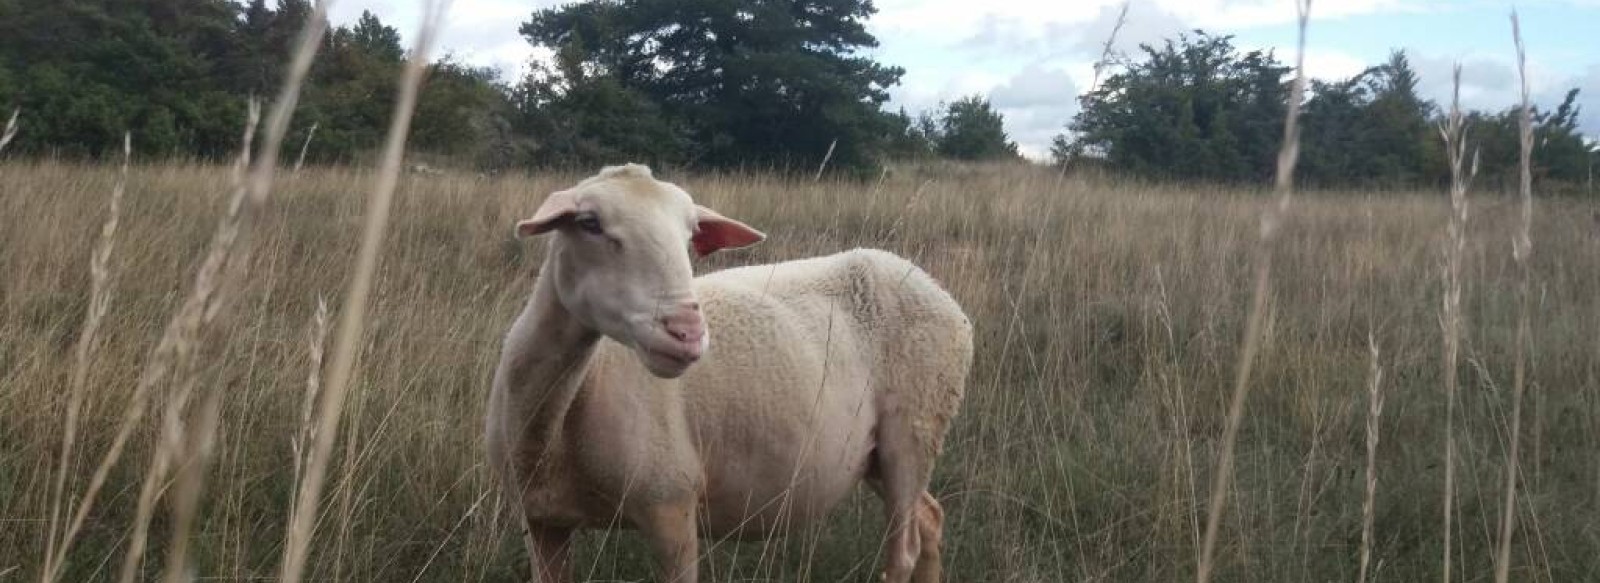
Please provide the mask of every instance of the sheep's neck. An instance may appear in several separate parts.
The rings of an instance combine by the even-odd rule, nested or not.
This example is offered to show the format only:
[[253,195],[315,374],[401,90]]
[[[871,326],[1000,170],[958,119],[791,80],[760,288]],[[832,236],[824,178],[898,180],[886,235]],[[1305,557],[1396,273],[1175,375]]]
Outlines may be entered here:
[[524,438],[523,443],[532,446],[528,453],[538,452],[539,461],[545,461],[549,452],[557,451],[564,422],[581,386],[588,364],[601,335],[580,322],[559,302],[551,277],[541,275],[536,282],[534,293],[510,338],[511,348],[505,382],[507,402],[514,423],[526,425],[513,431]]

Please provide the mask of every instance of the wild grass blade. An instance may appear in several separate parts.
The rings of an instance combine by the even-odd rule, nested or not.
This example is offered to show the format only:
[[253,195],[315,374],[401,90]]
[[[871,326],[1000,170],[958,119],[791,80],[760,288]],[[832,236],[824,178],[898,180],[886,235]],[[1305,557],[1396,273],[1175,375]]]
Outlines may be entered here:
[[14,138],[17,132],[18,127],[17,122],[20,112],[20,108],[16,108],[12,112],[4,129],[0,134],[0,153],[3,153],[5,149]]
[[[109,261],[114,251],[131,156],[131,134],[124,133],[123,160],[117,181],[111,193],[107,216],[102,226],[99,239],[90,258],[90,295],[87,314],[74,351],[75,362],[68,390],[68,399],[62,425],[62,444],[50,504],[50,514],[42,579],[46,583],[53,582],[59,569],[55,552],[58,545],[65,546],[67,541],[57,539],[61,526],[60,521],[66,512],[67,502],[64,498],[68,477],[73,471],[80,416],[86,397],[93,353],[104,316],[108,312],[113,292]],[[12,129],[8,123],[8,135]]]
[[1299,48],[1296,61],[1296,77],[1291,87],[1285,121],[1283,142],[1278,156],[1275,183],[1275,202],[1262,214],[1260,234],[1256,247],[1254,286],[1237,370],[1212,487],[1206,530],[1203,540],[1197,576],[1198,583],[1209,583],[1214,569],[1215,549],[1233,473],[1236,443],[1255,359],[1261,343],[1272,263],[1273,248],[1287,214],[1293,191],[1293,171],[1298,158],[1299,144],[1298,120],[1306,84],[1304,65],[1306,31],[1311,9],[1312,0],[1297,0],[1299,39]]
[[1440,130],[1448,158],[1451,178],[1450,198],[1451,210],[1447,231],[1445,287],[1442,300],[1443,369],[1446,398],[1444,491],[1442,505],[1443,520],[1442,533],[1444,562],[1441,569],[1443,581],[1450,583],[1453,569],[1456,460],[1457,451],[1455,421],[1458,399],[1458,365],[1462,324],[1461,303],[1462,273],[1466,250],[1466,231],[1469,208],[1466,194],[1478,167],[1476,152],[1469,168],[1466,163],[1466,131],[1464,117],[1459,106],[1461,66],[1457,64],[1453,72],[1453,89],[1451,109]]
[[1368,341],[1371,358],[1368,388],[1368,396],[1369,406],[1366,421],[1366,463],[1365,486],[1362,508],[1362,530],[1359,566],[1357,583],[1365,583],[1368,579],[1374,536],[1375,505],[1378,479],[1376,457],[1380,436],[1380,422],[1383,406],[1383,396],[1381,392],[1383,373],[1379,360],[1380,352],[1375,338],[1369,333]]
[[431,0],[425,4],[416,44],[407,62],[398,90],[398,97],[383,150],[380,170],[369,202],[360,247],[345,300],[340,309],[340,321],[332,348],[329,370],[320,397],[310,461],[297,489],[297,498],[290,517],[280,578],[285,583],[298,583],[303,576],[325,475],[360,345],[370,293],[397,182],[418,91],[437,28],[441,25],[448,0]]
[[1520,87],[1521,105],[1518,113],[1520,150],[1519,163],[1519,187],[1521,210],[1519,229],[1513,240],[1513,256],[1519,271],[1518,296],[1518,319],[1514,350],[1514,372],[1508,453],[1505,471],[1504,500],[1495,564],[1495,582],[1502,583],[1509,581],[1512,541],[1516,520],[1517,478],[1520,471],[1519,456],[1523,397],[1526,389],[1526,352],[1529,341],[1531,286],[1532,275],[1530,267],[1532,206],[1531,162],[1533,144],[1532,121],[1526,67],[1525,49],[1517,13],[1513,10],[1510,18],[1517,58]]

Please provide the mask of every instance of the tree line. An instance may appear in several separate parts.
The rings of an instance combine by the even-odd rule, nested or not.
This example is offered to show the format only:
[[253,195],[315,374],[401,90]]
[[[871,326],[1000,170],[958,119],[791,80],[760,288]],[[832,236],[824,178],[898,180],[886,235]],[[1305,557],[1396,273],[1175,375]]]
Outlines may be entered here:
[[[611,163],[626,159],[675,166],[772,168],[829,166],[849,170],[865,169],[887,158],[940,155],[970,159],[1017,155],[1001,129],[1000,117],[980,98],[958,102],[914,129],[911,117],[881,108],[903,71],[856,54],[877,44],[863,24],[874,10],[868,0],[762,0],[734,3],[700,0],[620,0],[574,4],[536,11],[519,28],[530,43],[556,52],[553,64],[535,62],[527,76],[506,83],[492,70],[467,66],[447,56],[432,64],[420,95],[411,144],[414,151],[481,168]],[[119,150],[123,131],[130,132],[137,156],[225,159],[236,149],[249,96],[269,97],[281,79],[292,44],[312,13],[311,0],[0,0],[0,108],[19,111],[23,130],[12,147],[25,154],[80,158]],[[308,140],[307,159],[312,162],[349,163],[372,155],[380,144],[405,56],[399,31],[366,12],[353,25],[331,28],[310,73],[289,139]]]
[[[1141,45],[1139,58],[1126,60],[1119,71],[1081,99],[1081,109],[1051,147],[1056,163],[1101,166],[1118,173],[1163,179],[1268,184],[1274,172],[1288,102],[1292,69],[1264,51],[1238,51],[1227,36],[1214,36],[1198,30],[1156,46]],[[1438,129],[1448,108],[1418,96],[1419,78],[1404,51],[1393,51],[1387,60],[1344,80],[1311,80],[1302,112],[1301,146],[1297,180],[1317,187],[1436,187],[1449,181]],[[1571,89],[1553,110],[1533,109],[1534,177],[1548,189],[1589,190],[1600,150],[1578,130],[1577,89]],[[1470,144],[1480,160],[1477,184],[1495,188],[1512,188],[1517,175],[1519,144],[1518,108],[1511,106],[1497,112],[1465,112]]]
[[[411,143],[414,153],[482,169],[592,165],[629,160],[670,167],[845,172],[871,176],[886,161],[912,159],[1019,160],[1000,113],[983,95],[968,95],[914,114],[885,107],[904,70],[864,55],[879,43],[864,24],[876,11],[870,0],[595,0],[536,10],[517,29],[526,40],[555,58],[531,61],[526,74],[512,80],[447,56],[432,63],[421,93]],[[114,151],[127,130],[139,156],[224,159],[236,149],[248,96],[270,96],[280,81],[293,40],[313,11],[306,0],[0,0],[0,109],[20,109],[23,130],[12,148],[26,155],[93,157]],[[1229,37],[1197,32],[1142,49],[1080,101],[1081,109],[1051,145],[1054,162],[1155,179],[1264,183],[1272,175],[1292,71],[1268,52],[1235,50]],[[1300,174],[1307,183],[1331,186],[1419,186],[1441,182],[1445,167],[1435,128],[1442,108],[1417,96],[1418,78],[1403,52],[1349,79],[1313,82],[1305,108]],[[371,157],[380,143],[405,55],[399,32],[368,12],[351,25],[330,29],[313,67],[289,136],[295,145],[309,137],[308,162],[349,163]],[[1545,184],[1576,184],[1588,179],[1597,153],[1578,129],[1575,89],[1555,110],[1536,112],[1536,173]],[[1503,182],[1514,176],[1517,146],[1515,110],[1468,114],[1481,154],[1480,180]]]
[[[182,157],[223,160],[237,150],[249,96],[269,100],[282,76],[292,44],[313,10],[308,0],[230,2],[225,0],[0,0],[0,108],[19,111],[20,132],[12,147],[29,154],[81,158],[119,150],[123,132],[129,132],[137,155],[149,158]],[[403,57],[399,33],[368,13],[353,25],[330,30],[312,70],[293,126],[302,139],[316,126],[307,157],[314,161],[347,161],[375,149],[384,134]],[[495,74],[446,59],[433,65],[414,128],[417,143],[438,152],[479,149],[483,135],[496,130],[493,123],[500,97],[491,84]]]

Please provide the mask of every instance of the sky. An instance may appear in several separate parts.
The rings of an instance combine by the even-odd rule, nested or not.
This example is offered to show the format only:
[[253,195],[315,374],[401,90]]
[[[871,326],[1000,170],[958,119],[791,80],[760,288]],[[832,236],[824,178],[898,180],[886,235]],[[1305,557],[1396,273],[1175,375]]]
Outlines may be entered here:
[[[1076,97],[1095,83],[1094,66],[1116,21],[1123,0],[873,0],[878,12],[866,22],[880,46],[863,51],[881,62],[906,69],[899,85],[891,88],[889,109],[904,107],[911,115],[972,93],[985,95],[1004,117],[1007,132],[1029,158],[1046,158],[1051,138],[1061,132],[1077,110]],[[1513,8],[1519,13],[1527,51],[1530,93],[1536,104],[1553,108],[1570,88],[1580,88],[1581,128],[1591,137],[1600,136],[1600,0],[1315,0],[1307,40],[1305,67],[1312,77],[1331,80],[1349,77],[1385,60],[1392,50],[1405,49],[1419,75],[1423,97],[1448,106],[1452,67],[1461,64],[1463,107],[1499,111],[1518,102],[1518,83],[1509,16]],[[1271,49],[1281,62],[1293,64],[1297,36],[1295,0],[1129,0],[1128,16],[1112,50],[1137,56],[1140,43],[1155,43],[1198,28],[1214,35],[1233,35],[1238,50]],[[515,79],[536,52],[516,31],[535,9],[565,3],[557,0],[452,0],[445,30],[434,54],[449,53],[471,64],[498,68],[506,79]],[[350,24],[368,9],[408,39],[414,36],[422,0],[338,0],[330,11],[335,24]]]

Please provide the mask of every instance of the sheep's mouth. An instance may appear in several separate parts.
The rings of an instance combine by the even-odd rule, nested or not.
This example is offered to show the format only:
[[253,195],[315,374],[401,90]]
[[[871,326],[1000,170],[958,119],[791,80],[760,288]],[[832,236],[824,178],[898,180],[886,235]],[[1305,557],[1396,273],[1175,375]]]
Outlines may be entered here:
[[643,351],[649,356],[657,358],[674,364],[679,366],[686,367],[696,362],[699,358],[694,358],[675,353],[671,351],[661,350],[649,347],[643,347]]
[[642,363],[655,376],[663,378],[675,378],[680,376],[699,360],[697,356],[673,346],[652,346],[646,343],[638,343],[636,348]]

